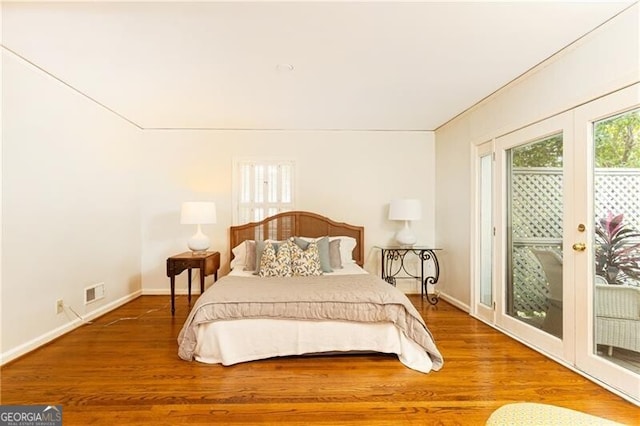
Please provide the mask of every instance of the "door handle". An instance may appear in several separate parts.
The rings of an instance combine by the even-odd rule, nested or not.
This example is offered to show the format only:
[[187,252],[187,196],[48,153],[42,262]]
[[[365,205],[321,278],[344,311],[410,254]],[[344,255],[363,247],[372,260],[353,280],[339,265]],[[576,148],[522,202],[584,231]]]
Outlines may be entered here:
[[586,247],[586,244],[584,243],[576,243],[571,247],[576,251],[585,251]]

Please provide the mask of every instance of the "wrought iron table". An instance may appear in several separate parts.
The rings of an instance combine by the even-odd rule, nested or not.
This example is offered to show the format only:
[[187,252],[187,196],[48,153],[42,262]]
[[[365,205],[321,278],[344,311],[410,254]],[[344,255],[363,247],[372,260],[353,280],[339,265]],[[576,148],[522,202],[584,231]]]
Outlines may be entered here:
[[[434,285],[438,282],[440,270],[436,252],[442,249],[418,246],[407,247],[395,246],[376,246],[381,252],[381,278],[395,287],[397,278],[409,278],[420,279],[421,283],[421,296],[427,298],[428,302],[434,305],[438,303],[438,293],[429,294],[427,285],[430,284]],[[406,269],[405,262],[405,257],[410,253],[418,257],[420,261],[420,275],[418,276],[411,273]],[[429,275],[425,276],[425,263],[429,263],[433,265],[433,275]],[[402,271],[405,274],[399,276]]]

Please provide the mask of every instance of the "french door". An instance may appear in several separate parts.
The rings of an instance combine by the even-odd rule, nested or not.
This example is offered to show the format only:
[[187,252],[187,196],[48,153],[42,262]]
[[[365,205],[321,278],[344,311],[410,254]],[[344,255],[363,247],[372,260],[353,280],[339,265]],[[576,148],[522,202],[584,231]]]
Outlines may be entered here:
[[588,223],[587,232],[584,236],[585,251],[576,258],[576,279],[581,281],[580,291],[575,294],[576,311],[583,322],[576,330],[576,367],[640,404],[640,85],[636,85],[602,98],[578,108],[575,113],[576,133],[576,161],[584,165],[580,170],[578,179],[582,184],[575,187],[575,204],[582,207],[576,211],[577,220]]
[[496,231],[495,246],[497,269],[496,325],[552,356],[573,362],[573,333],[574,323],[572,303],[566,303],[574,293],[573,266],[575,254],[566,248],[572,246],[573,208],[571,200],[574,166],[572,159],[573,122],[571,113],[565,113],[496,139],[496,174],[495,215]]
[[[489,163],[488,144],[478,147],[476,154],[475,274],[472,313],[542,352],[575,368],[636,403],[640,403],[640,86],[635,85],[571,110],[497,138],[493,142],[494,161]],[[492,215],[492,225],[487,224],[486,215]],[[492,260],[491,266],[486,260],[489,252]],[[493,238],[488,237],[487,230],[492,230]]]

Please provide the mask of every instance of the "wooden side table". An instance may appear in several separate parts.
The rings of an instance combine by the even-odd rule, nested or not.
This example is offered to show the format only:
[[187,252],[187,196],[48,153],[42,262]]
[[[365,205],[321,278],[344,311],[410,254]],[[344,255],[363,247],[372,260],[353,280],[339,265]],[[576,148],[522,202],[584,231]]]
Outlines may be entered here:
[[166,262],[167,268],[167,275],[170,279],[171,287],[171,312],[173,316],[175,312],[175,276],[181,274],[185,269],[188,270],[188,296],[189,304],[191,301],[191,287],[192,269],[199,269],[200,273],[200,289],[201,295],[204,291],[205,277],[212,274],[214,275],[214,281],[217,280],[217,275],[220,264],[220,252],[209,252],[201,253],[185,252],[180,254],[169,257]]

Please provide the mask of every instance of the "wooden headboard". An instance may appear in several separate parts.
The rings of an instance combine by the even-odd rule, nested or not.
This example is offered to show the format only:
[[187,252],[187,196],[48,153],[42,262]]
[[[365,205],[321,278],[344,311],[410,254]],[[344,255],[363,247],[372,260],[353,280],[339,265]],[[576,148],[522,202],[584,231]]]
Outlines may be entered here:
[[[312,237],[314,238],[326,236],[347,236],[355,238],[357,244],[353,251],[353,258],[358,265],[363,266],[364,260],[364,227],[351,225],[334,221],[326,217],[314,213],[302,211],[291,211],[277,214],[269,217],[259,222],[254,222],[230,227],[230,250],[246,240],[285,240],[292,236]],[[231,252],[230,259],[234,258],[233,252]]]

